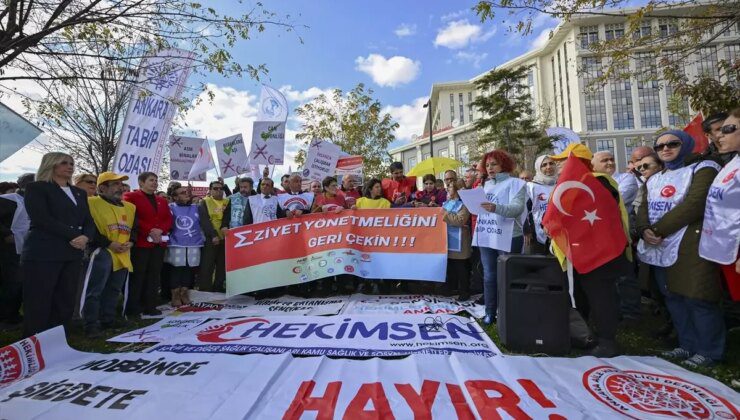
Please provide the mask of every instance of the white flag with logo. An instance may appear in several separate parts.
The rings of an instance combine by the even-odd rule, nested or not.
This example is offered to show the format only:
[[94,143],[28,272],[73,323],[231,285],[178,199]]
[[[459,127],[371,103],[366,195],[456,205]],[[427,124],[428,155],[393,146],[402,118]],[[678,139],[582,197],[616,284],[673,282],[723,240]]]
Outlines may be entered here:
[[210,148],[208,142],[208,140],[204,140],[199,150],[198,155],[196,159],[191,168],[189,175],[189,179],[199,179],[199,175],[206,173],[209,169],[215,169],[215,165],[212,156]]
[[288,112],[288,104],[284,95],[279,91],[269,86],[263,85],[261,91],[258,116],[257,121],[285,122],[287,120]]
[[157,56],[144,58],[139,69],[139,80],[132,93],[131,99],[123,125],[113,165],[113,172],[135,178],[142,172],[153,172],[158,174],[162,165],[164,148],[173,119],[178,107],[177,103],[183,90],[191,69],[193,53],[176,49],[169,49],[158,52]]
[[219,140],[215,142],[219,168],[222,177],[226,178],[239,175],[247,171],[248,167],[244,164],[247,160],[246,152],[241,133]]

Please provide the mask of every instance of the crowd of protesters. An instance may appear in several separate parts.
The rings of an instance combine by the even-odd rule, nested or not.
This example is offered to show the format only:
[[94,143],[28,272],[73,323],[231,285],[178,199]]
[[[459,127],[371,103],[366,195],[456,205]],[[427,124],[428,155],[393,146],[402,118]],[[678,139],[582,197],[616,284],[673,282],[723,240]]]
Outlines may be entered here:
[[[608,151],[593,152],[580,143],[571,144],[561,153],[536,157],[533,170],[519,170],[511,154],[499,149],[485,153],[480,162],[459,174],[453,170],[423,176],[419,190],[416,178],[407,176],[401,163],[391,163],[388,178],[361,180],[354,176],[330,177],[304,185],[300,174],[285,174],[278,189],[265,171],[258,182],[248,177],[237,177],[233,193],[221,179],[210,183],[205,197],[194,197],[190,186],[171,181],[166,192],[158,192],[158,175],[144,171],[136,180],[110,172],[74,175],[74,160],[65,153],[46,153],[36,174],[23,174],[16,183],[0,183],[0,316],[4,326],[22,323],[27,336],[80,317],[88,337],[100,336],[102,330],[122,324],[116,307],[123,294],[125,317],[157,316],[163,296],[173,306],[190,304],[189,289],[223,292],[225,288],[225,238],[231,228],[283,218],[301,217],[309,213],[337,213],[348,210],[438,207],[448,228],[447,281],[433,291],[467,300],[473,292],[482,291],[486,325],[497,322],[499,256],[511,253],[555,255],[564,267],[571,266],[564,251],[551,241],[542,221],[565,160],[574,155],[589,169],[614,200],[601,205],[613,206],[621,215],[622,228],[630,239],[619,256],[585,273],[573,268],[571,278],[575,305],[572,329],[587,321],[594,327],[581,344],[597,356],[608,357],[619,353],[616,337],[619,322],[640,322],[642,298],[647,296],[664,306],[667,324],[661,334],[676,333],[678,346],[664,355],[692,366],[707,366],[723,360],[726,330],[723,309],[740,299],[740,156],[740,109],[708,117],[703,127],[711,146],[701,154],[694,153],[694,138],[680,130],[667,130],[656,136],[653,147],[634,148],[626,172],[617,173],[614,155]],[[511,226],[511,243],[503,247],[475,246],[476,220],[460,198],[460,189],[482,188],[490,200],[480,207]],[[349,290],[374,293],[387,292],[394,287],[408,292],[408,281],[362,281],[347,274],[288,289],[291,293],[318,295]],[[312,197],[303,205],[281,208],[279,194]],[[139,188],[128,187],[135,180]]]

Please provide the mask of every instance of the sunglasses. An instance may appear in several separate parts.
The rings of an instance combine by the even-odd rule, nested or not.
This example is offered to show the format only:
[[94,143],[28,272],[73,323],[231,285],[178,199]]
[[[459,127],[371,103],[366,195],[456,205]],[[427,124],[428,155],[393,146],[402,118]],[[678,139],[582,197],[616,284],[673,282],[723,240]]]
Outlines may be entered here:
[[658,144],[654,146],[654,151],[658,152],[662,151],[664,148],[673,149],[679,148],[682,144],[682,142],[677,140],[675,140],[662,144]]
[[650,163],[644,163],[646,164],[639,165],[635,167],[637,170],[641,171],[645,171],[657,166],[657,165]]
[[725,134],[729,134],[734,133],[737,129],[737,125],[735,124],[731,124],[729,125],[725,125],[720,128],[721,133]]

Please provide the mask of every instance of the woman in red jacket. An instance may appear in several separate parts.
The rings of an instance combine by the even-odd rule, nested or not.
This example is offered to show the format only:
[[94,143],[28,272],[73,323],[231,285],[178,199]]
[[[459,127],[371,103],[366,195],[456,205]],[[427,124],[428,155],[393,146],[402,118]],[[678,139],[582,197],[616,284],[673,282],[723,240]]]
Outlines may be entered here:
[[172,224],[172,216],[166,199],[155,194],[158,183],[158,176],[151,172],[142,172],[138,177],[140,189],[124,194],[124,200],[133,203],[136,207],[136,215],[138,232],[135,245],[131,252],[133,272],[130,278],[125,311],[127,316],[150,315],[161,315],[161,311],[156,309],[158,301],[158,289],[167,241]]

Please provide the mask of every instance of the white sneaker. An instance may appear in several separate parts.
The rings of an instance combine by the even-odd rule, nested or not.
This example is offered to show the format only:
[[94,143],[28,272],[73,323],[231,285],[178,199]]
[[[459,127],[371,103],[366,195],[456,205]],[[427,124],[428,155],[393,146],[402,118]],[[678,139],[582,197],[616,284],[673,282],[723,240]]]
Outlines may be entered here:
[[692,355],[688,350],[678,347],[673,350],[661,353],[661,357],[668,358],[679,360],[684,360],[689,359]]
[[685,366],[691,368],[708,367],[712,366],[716,363],[712,359],[699,354],[695,354],[681,363]]

